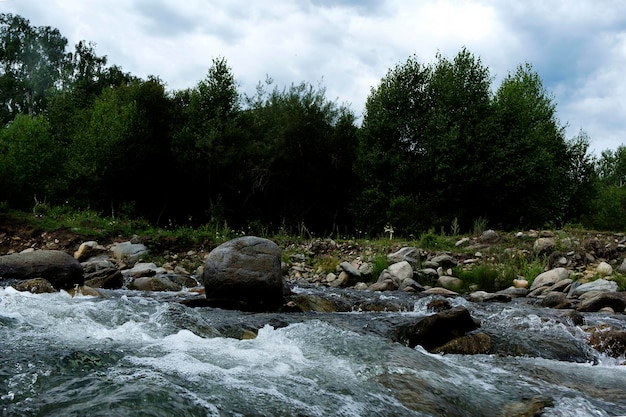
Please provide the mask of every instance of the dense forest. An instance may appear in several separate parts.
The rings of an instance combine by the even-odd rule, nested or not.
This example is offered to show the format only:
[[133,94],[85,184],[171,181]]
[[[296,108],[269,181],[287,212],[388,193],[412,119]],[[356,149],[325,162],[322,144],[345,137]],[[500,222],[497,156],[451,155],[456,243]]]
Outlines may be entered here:
[[213,58],[205,78],[186,90],[168,91],[160,77],[137,78],[97,54],[94,44],[82,40],[72,49],[57,28],[32,26],[26,18],[0,13],[0,205],[28,211],[38,204],[96,210],[108,216],[142,217],[157,225],[226,222],[234,227],[303,227],[323,235],[339,230],[374,235],[392,226],[397,234],[409,236],[430,229],[464,231],[479,221],[504,229],[572,225],[611,230],[626,230],[626,147],[603,151],[599,157],[589,153],[589,139],[583,130],[575,138],[565,138],[565,129],[557,117],[556,103],[530,64],[521,64],[494,88],[488,67],[465,48],[452,59],[438,54],[432,63],[421,63],[415,55],[391,68],[369,94],[361,121],[349,108],[327,98],[323,87],[304,82],[279,88],[269,78],[260,82],[254,96],[242,94],[226,58]]

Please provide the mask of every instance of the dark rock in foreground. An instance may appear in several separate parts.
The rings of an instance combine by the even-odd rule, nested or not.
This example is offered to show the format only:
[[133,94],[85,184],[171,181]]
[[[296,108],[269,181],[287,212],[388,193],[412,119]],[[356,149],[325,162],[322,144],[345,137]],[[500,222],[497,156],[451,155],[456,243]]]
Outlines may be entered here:
[[67,253],[57,250],[42,250],[30,252],[0,256],[0,277],[3,279],[16,279],[21,281],[36,278],[42,278],[51,283],[54,288],[59,289],[67,289],[84,283],[83,267],[76,259]]
[[398,329],[398,335],[400,340],[405,340],[410,348],[420,345],[426,350],[431,351],[439,347],[456,338],[463,336],[467,333],[479,327],[472,317],[467,309],[463,307],[457,307],[424,318],[413,325]]

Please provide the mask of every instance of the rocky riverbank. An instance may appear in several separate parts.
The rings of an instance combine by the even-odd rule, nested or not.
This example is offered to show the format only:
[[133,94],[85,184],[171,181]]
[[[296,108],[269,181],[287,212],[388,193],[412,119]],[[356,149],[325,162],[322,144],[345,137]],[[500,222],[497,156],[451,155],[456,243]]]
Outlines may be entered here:
[[[286,284],[284,304],[279,310],[284,313],[314,311],[320,313],[355,311],[410,311],[416,300],[429,297],[429,309],[438,314],[431,327],[438,328],[452,316],[460,319],[452,325],[446,324],[450,335],[439,341],[436,333],[424,338],[430,330],[419,329],[412,323],[392,324],[382,331],[389,338],[411,345],[429,345],[432,351],[467,353],[491,352],[492,342],[488,336],[469,325],[468,317],[445,302],[446,298],[462,297],[470,302],[478,303],[522,301],[529,304],[563,311],[565,318],[575,324],[584,323],[583,313],[592,312],[623,316],[626,305],[626,294],[623,290],[626,267],[626,238],[621,234],[602,234],[587,232],[568,233],[561,231],[502,233],[490,230],[479,235],[455,239],[452,249],[423,249],[411,242],[392,240],[382,242],[352,241],[336,241],[329,239],[282,241],[282,274]],[[120,237],[99,242],[65,230],[43,232],[9,226],[0,231],[0,274],[5,275],[0,283],[23,291],[48,292],[62,290],[103,297],[109,289],[122,289],[145,292],[164,291],[181,294],[179,301],[191,306],[203,305],[205,287],[201,279],[206,259],[215,244],[186,249],[172,242],[172,250],[151,244],[150,237]],[[490,269],[504,268],[511,259],[524,260],[541,259],[546,265],[538,276],[517,275],[509,282],[498,281],[488,292],[474,282],[464,282],[461,272],[488,265]],[[68,271],[75,271],[78,264],[82,268],[84,281],[77,287],[75,273],[69,283],[51,282],[40,270],[30,268],[19,280],[7,273],[6,265],[21,256],[31,263],[41,252],[67,255],[54,257],[54,262],[66,263]],[[617,358],[626,353],[626,331],[606,327],[589,329],[590,341],[597,349]],[[388,293],[391,297],[371,297],[358,294]],[[302,288],[328,289],[310,294]],[[246,327],[233,333],[246,338]],[[386,268],[380,270],[381,259]],[[429,324],[423,320],[421,326]]]

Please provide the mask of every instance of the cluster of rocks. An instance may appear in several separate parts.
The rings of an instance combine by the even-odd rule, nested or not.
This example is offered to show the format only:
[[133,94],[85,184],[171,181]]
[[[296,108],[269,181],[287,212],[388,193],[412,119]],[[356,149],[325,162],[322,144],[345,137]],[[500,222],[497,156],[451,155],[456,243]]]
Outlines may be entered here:
[[[459,278],[452,275],[455,266],[469,267],[484,260],[480,251],[500,238],[494,231],[488,231],[475,241],[466,238],[457,242],[457,246],[474,245],[473,256],[448,253],[430,253],[415,247],[404,247],[387,255],[388,267],[373,281],[373,266],[350,248],[344,252],[345,257],[354,256],[353,260],[339,262],[336,271],[324,275],[307,266],[305,254],[294,254],[290,264],[281,263],[282,251],[273,241],[251,236],[242,237],[222,244],[208,254],[202,267],[191,273],[178,265],[139,262],[149,249],[138,241],[126,241],[105,247],[94,241],[83,242],[72,255],[59,250],[28,250],[0,257],[0,284],[31,292],[44,292],[62,290],[79,291],[86,295],[99,295],[98,288],[146,291],[180,291],[185,289],[205,294],[204,298],[192,300],[188,305],[199,305],[258,312],[337,311],[331,301],[291,294],[287,281],[300,281],[337,288],[367,291],[397,291],[422,295],[458,296],[460,288],[468,288]],[[506,302],[519,297],[529,298],[546,307],[622,314],[626,306],[626,298],[611,278],[614,273],[612,263],[620,273],[626,269],[626,264],[618,257],[626,248],[599,246],[594,251],[584,252],[573,250],[564,252],[553,250],[557,239],[553,236],[537,235],[533,247],[534,252],[546,254],[552,267],[530,282],[520,277],[510,287],[497,292],[474,291],[465,296],[472,302]],[[399,327],[392,339],[414,346],[418,343],[433,352],[482,353],[490,351],[491,342],[487,334],[472,332],[477,328],[466,309],[455,309],[448,307],[428,318]],[[322,252],[331,251],[334,241],[316,241],[315,249]],[[610,339],[610,343],[620,343],[626,336],[619,332]],[[606,332],[596,332],[601,344],[607,344]],[[608,259],[597,258],[608,253],[619,255]],[[596,280],[588,280],[591,275],[604,277]]]
[[[521,276],[511,282],[510,287],[491,293],[476,289],[466,297],[475,302],[496,301],[509,301],[513,298],[524,297],[538,300],[542,306],[565,309],[573,308],[585,312],[603,311],[609,313],[624,313],[626,296],[618,291],[618,283],[611,279],[614,273],[626,274],[626,239],[621,235],[611,245],[593,238],[584,244],[570,238],[558,239],[550,232],[531,232],[525,236],[519,232],[518,238],[533,238],[532,254],[546,257],[549,269],[531,280]],[[459,296],[462,290],[472,290],[474,286],[453,275],[455,267],[469,268],[484,261],[484,255],[479,251],[500,240],[496,231],[488,230],[475,240],[464,238],[455,243],[457,247],[466,246],[477,250],[473,255],[431,252],[415,247],[403,247],[387,256],[388,267],[372,282],[373,265],[357,257],[351,261],[339,262],[336,271],[325,275],[306,266],[303,255],[293,257],[293,262],[287,273],[291,280],[342,288],[350,287],[358,290],[419,292],[423,294],[437,294],[445,296]],[[527,256],[529,251],[509,249],[509,256]],[[566,252],[555,250],[556,246],[571,249]]]

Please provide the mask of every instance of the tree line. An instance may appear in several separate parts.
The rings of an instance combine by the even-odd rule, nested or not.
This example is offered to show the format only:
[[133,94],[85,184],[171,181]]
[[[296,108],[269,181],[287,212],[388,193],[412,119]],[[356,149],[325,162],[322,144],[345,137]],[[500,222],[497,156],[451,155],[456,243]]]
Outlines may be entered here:
[[370,92],[361,124],[349,108],[327,98],[324,87],[304,82],[280,88],[269,78],[259,83],[255,95],[242,94],[226,58],[214,58],[204,78],[188,89],[169,91],[159,76],[135,77],[96,53],[94,44],[81,41],[68,53],[68,42],[56,28],[32,26],[26,18],[0,13],[0,204],[26,210],[39,203],[94,209],[111,216],[143,217],[159,225],[225,222],[234,227],[303,227],[321,234],[343,231],[378,234],[387,226],[406,236],[434,228],[469,229],[479,218],[498,228],[559,226],[568,223],[613,230],[626,228],[626,191],[626,147],[605,151],[598,158],[588,153],[589,139],[585,132],[568,139],[557,117],[556,103],[529,64],[521,65],[494,90],[488,67],[465,48],[451,59],[438,54],[434,63],[422,63],[414,56],[392,68]]

